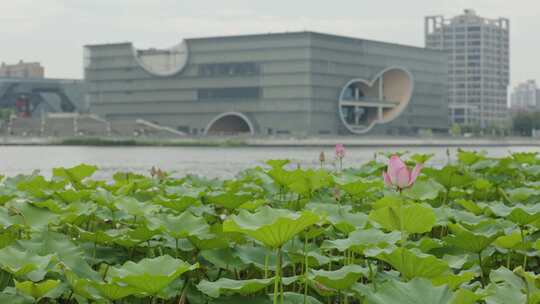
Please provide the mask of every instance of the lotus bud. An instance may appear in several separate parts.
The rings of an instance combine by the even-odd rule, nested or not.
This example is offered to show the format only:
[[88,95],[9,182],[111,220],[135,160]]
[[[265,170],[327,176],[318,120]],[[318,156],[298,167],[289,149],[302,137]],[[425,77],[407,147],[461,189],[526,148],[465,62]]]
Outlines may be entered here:
[[396,187],[400,191],[405,188],[411,187],[415,182],[420,172],[423,167],[423,164],[416,164],[415,168],[411,171],[401,159],[397,155],[393,155],[390,159],[388,164],[388,168],[386,172],[383,172],[383,177],[385,184],[389,187]]
[[335,149],[336,158],[341,159],[345,157],[345,149],[343,144],[336,144]]

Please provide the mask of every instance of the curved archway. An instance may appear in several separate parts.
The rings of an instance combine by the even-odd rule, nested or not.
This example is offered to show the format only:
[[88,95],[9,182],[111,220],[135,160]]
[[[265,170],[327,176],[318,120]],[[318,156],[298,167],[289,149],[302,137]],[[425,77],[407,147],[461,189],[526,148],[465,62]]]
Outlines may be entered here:
[[235,112],[227,112],[219,115],[212,119],[205,129],[205,135],[238,135],[245,134],[254,135],[255,132],[252,124],[248,117],[241,113]]

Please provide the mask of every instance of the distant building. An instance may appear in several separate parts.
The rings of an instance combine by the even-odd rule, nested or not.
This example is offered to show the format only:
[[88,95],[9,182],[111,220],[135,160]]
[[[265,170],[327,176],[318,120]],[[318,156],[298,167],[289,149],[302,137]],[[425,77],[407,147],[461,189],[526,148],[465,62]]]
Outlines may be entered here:
[[25,62],[21,60],[16,64],[7,64],[3,62],[0,66],[0,77],[23,78],[44,78],[44,69],[39,62]]
[[136,50],[131,43],[92,45],[85,46],[85,80],[88,86],[86,98],[90,105],[90,110],[107,120],[132,120],[141,119],[192,134],[232,134],[243,133],[268,135],[281,134],[304,135],[343,134],[396,134],[415,133],[423,129],[443,132],[448,129],[446,84],[447,80],[447,56],[443,52],[421,48],[311,32],[264,34],[188,39],[168,50]]
[[0,108],[13,110],[13,113],[20,117],[39,117],[46,113],[69,112],[85,112],[88,110],[84,103],[84,96],[85,86],[83,81],[70,79],[44,79],[13,77],[0,77]]
[[448,19],[441,16],[430,16],[425,18],[425,40],[427,48],[447,51],[449,58],[449,72],[448,85],[450,122],[465,125],[475,125],[481,128],[503,124],[508,121],[507,96],[509,81],[509,20],[505,18],[489,19],[480,17],[472,10],[465,10],[464,14]]
[[518,84],[514,89],[511,95],[511,101],[510,105],[512,110],[523,111],[540,111],[540,92],[535,80],[528,80],[528,81]]

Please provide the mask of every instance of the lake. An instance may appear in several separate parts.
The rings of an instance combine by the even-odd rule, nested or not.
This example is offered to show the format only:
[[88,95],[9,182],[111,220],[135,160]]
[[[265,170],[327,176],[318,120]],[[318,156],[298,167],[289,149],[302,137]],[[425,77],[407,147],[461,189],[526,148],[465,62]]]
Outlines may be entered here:
[[[267,159],[291,159],[294,163],[298,163],[303,167],[319,167],[319,152],[324,151],[330,163],[334,157],[333,148],[307,147],[99,147],[77,146],[2,146],[0,150],[0,174],[11,176],[19,174],[28,174],[35,170],[39,170],[43,175],[50,176],[52,168],[73,166],[83,163],[96,165],[100,169],[94,177],[105,179],[110,178],[116,171],[131,171],[141,173],[147,173],[152,166],[157,166],[176,175],[182,175],[190,173],[213,177],[231,177],[241,170],[250,167],[260,165]],[[412,153],[434,153],[435,157],[430,162],[437,166],[447,163],[446,148],[442,147],[408,148],[398,148],[384,147],[378,148],[352,147],[347,149],[344,166],[355,166],[361,163],[371,160],[376,152],[408,151]],[[482,147],[477,150],[485,150],[490,156],[504,156],[510,152],[539,151],[536,147]],[[451,148],[451,152],[455,154],[456,148]],[[328,167],[333,167],[329,162]]]

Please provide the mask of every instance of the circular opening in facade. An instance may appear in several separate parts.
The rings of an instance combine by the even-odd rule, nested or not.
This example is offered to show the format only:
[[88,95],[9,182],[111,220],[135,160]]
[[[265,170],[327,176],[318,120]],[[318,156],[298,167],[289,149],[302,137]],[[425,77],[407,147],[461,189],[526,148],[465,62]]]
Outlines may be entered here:
[[407,70],[400,68],[388,68],[377,74],[375,78],[371,81],[363,79],[354,79],[348,82],[343,89],[339,101],[339,114],[342,122],[349,131],[356,134],[363,134],[367,132],[377,123],[387,123],[399,116],[407,105],[412,95],[413,87],[413,81],[412,76]]
[[186,41],[182,41],[182,42],[168,49],[158,49],[154,48],[146,49],[134,49],[134,56],[141,67],[142,67],[149,73],[156,76],[172,76],[182,71],[187,64],[188,58],[188,49]]
[[226,113],[219,115],[210,122],[206,128],[205,134],[208,135],[253,135],[254,131],[253,127],[249,119],[245,115],[238,113]]

